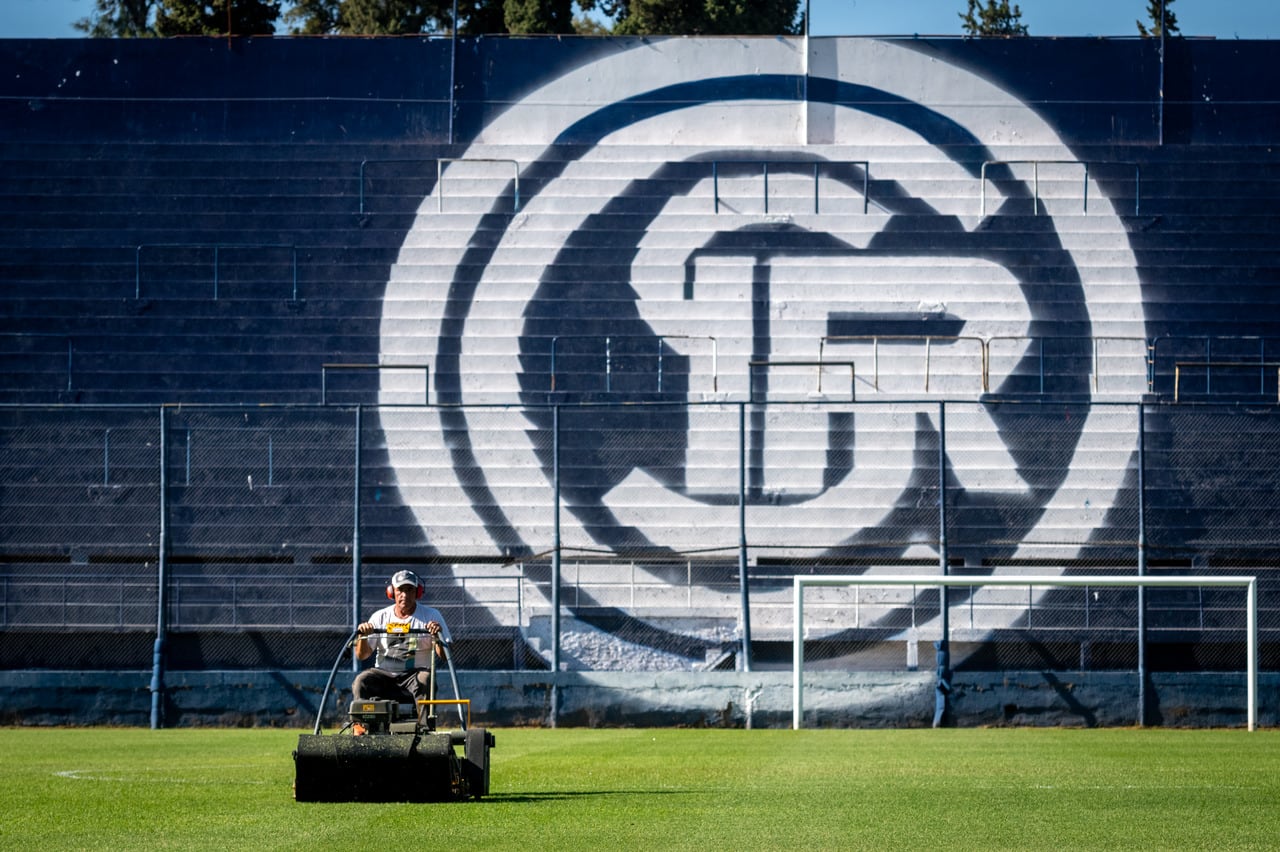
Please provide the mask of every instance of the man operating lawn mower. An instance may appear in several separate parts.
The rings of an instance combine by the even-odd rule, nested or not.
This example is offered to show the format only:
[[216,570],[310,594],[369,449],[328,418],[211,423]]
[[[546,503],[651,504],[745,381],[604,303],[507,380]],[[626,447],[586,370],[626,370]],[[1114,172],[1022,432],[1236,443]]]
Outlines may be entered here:
[[[449,650],[449,632],[439,611],[419,604],[424,588],[415,573],[401,570],[393,576],[385,592],[394,603],[374,613],[351,637],[355,644],[344,642],[321,697],[312,734],[300,734],[295,759],[294,797],[299,802],[392,801],[445,801],[484,797],[489,792],[489,752],[494,746],[494,736],[483,727],[470,726],[470,700],[460,697]],[[360,660],[376,654],[375,666],[358,674],[352,685],[353,698],[349,708],[350,722],[335,734],[322,734],[323,711],[339,667],[352,647]],[[435,698],[436,655],[445,660],[453,687],[453,699]],[[441,704],[456,707],[460,728],[442,728],[434,709]]]
[[354,700],[393,700],[409,704],[429,697],[429,671],[432,651],[443,657],[445,651],[440,643],[451,641],[448,629],[440,612],[434,608],[418,605],[425,587],[413,572],[402,569],[392,577],[385,593],[394,603],[377,611],[357,628],[358,635],[354,648],[357,657],[363,660],[376,653],[373,667],[359,673],[351,685]]

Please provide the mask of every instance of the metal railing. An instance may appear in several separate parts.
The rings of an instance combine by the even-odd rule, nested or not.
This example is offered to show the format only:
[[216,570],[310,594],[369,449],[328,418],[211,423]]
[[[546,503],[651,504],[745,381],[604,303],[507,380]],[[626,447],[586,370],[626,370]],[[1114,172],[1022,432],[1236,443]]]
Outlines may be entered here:
[[711,380],[713,393],[717,391],[719,382],[718,351],[718,341],[714,336],[688,335],[558,335],[550,339],[550,371],[549,389],[553,392],[558,391],[559,361],[559,341],[601,341],[604,345],[603,358],[605,393],[613,392],[613,379],[614,341],[631,340],[652,340],[656,342],[656,349],[653,356],[656,360],[656,392],[661,393],[664,389],[664,350],[668,340],[705,340],[711,342]]
[[[917,344],[923,347],[923,392],[930,392],[933,379],[938,376],[933,347],[961,342],[975,342],[980,349],[975,375],[980,392],[989,393],[994,346],[1004,342],[1032,345],[1036,358],[1040,393],[1046,390],[1050,357],[1045,351],[1047,343],[1057,340],[1068,341],[1075,338],[1062,338],[1001,335],[985,339],[977,336],[927,335],[829,335],[819,338],[817,357],[813,364],[818,374],[818,392],[822,392],[823,366],[845,366],[845,360],[831,361],[827,350],[831,344],[864,343],[871,344],[871,365],[860,372],[877,393],[883,376],[880,344]],[[652,357],[656,365],[655,392],[667,390],[666,344],[672,340],[708,341],[710,345],[709,379],[712,393],[718,393],[722,383],[717,338],[709,335],[559,335],[550,339],[549,390],[560,391],[564,354],[561,344],[567,341],[598,340],[604,345],[601,353],[570,353],[573,358],[598,357],[602,362],[604,393],[614,392],[615,363],[618,357],[642,357],[644,353],[616,349],[618,341],[655,340]],[[1104,368],[1102,349],[1109,343],[1130,343],[1146,365],[1143,378],[1148,393],[1154,393],[1161,358],[1170,357],[1164,351],[1175,338],[1164,337],[1151,340],[1134,336],[1099,336],[1087,338],[1092,358],[1090,383],[1095,392],[1101,392],[1104,378],[1111,375]],[[1204,342],[1204,360],[1178,359],[1183,368],[1212,363],[1217,367],[1240,361],[1238,366],[1270,367],[1265,351],[1268,338],[1210,338],[1184,338]],[[422,401],[430,403],[430,364],[384,364],[355,362],[321,364],[321,404],[329,405],[329,372],[341,371],[421,370],[425,375]],[[47,338],[65,341],[64,390],[74,391],[73,366],[83,355],[70,335],[14,332],[5,335],[12,338]],[[1245,340],[1259,342],[1258,361],[1247,361],[1237,356],[1213,357],[1213,343]],[[682,357],[695,357],[682,351]]]
[[[828,335],[819,339],[818,363],[831,363],[825,359],[826,347],[832,343],[870,343],[872,347],[871,385],[875,391],[880,391],[880,346],[882,342],[905,344],[922,344],[924,348],[923,392],[929,392],[933,374],[933,347],[935,343],[949,344],[968,341],[979,345],[979,382],[982,393],[990,393],[991,345],[1004,341],[1030,345],[1034,344],[1037,355],[1037,376],[1039,393],[1044,393],[1046,388],[1048,358],[1045,352],[1046,342],[1056,340],[1075,340],[1075,338],[1062,338],[1009,335],[999,335],[988,338],[974,336],[930,335]],[[1141,354],[1149,350],[1146,338],[1125,336],[1099,336],[1088,338],[1091,352],[1091,384],[1095,392],[1100,390],[1103,371],[1100,347],[1107,342],[1126,342],[1138,345]]]
[[1214,369],[1258,369],[1258,394],[1261,396],[1266,394],[1265,384],[1268,370],[1275,370],[1277,382],[1276,401],[1280,403],[1280,362],[1272,361],[1263,362],[1245,361],[1196,361],[1194,362],[1176,362],[1174,366],[1174,383],[1173,394],[1174,402],[1180,402],[1180,388],[1183,369],[1204,369],[1205,376],[1206,394],[1210,393],[1210,377]]
[[[1280,338],[1246,335],[1161,335],[1149,341],[1148,393],[1157,393],[1157,381],[1161,375],[1172,375],[1174,382],[1174,397],[1178,396],[1179,364],[1186,368],[1214,364],[1239,363],[1246,367],[1259,367],[1260,382],[1265,379],[1267,362],[1277,360],[1275,353],[1269,359],[1268,352],[1275,352],[1280,346]],[[1206,368],[1204,394],[1213,394],[1212,370]],[[1161,366],[1171,363],[1172,369],[1161,373]],[[1256,347],[1254,354],[1248,354],[1246,350]],[[1263,393],[1261,383],[1259,393]]]
[[[823,370],[827,367],[845,367],[849,368],[850,390],[849,401],[856,401],[856,366],[854,361],[793,360],[783,359],[749,360],[748,365],[752,378],[758,368],[785,367],[817,367],[817,382],[815,392],[821,395]],[[754,390],[754,381],[749,389],[749,397],[752,402],[756,402]]]
[[298,301],[298,248],[292,244],[270,243],[145,243],[137,246],[135,253],[135,299],[141,299],[142,283],[142,257],[144,249],[180,248],[213,250],[213,299],[218,301],[220,278],[220,257],[223,250],[266,249],[278,249],[287,250],[291,253],[292,279],[292,292],[291,301]]
[[[305,583],[257,574],[227,574],[215,580],[196,577],[169,577],[172,630],[240,629],[330,630],[346,622],[353,593],[349,582],[311,578]],[[77,580],[0,576],[0,629],[21,629],[149,631],[155,627],[156,578],[95,576]],[[565,559],[562,572],[564,606],[623,606],[630,610],[689,610],[706,616],[718,607],[728,613],[737,609],[738,582],[727,580],[719,584],[694,579],[695,560],[685,560],[685,581],[657,577],[638,560]],[[516,627],[527,626],[531,618],[546,614],[550,598],[527,576],[525,563],[516,561],[506,573],[453,573],[449,583],[430,583],[425,597],[450,613],[448,622],[455,635],[493,626],[495,612],[506,611],[501,623]],[[1000,594],[993,588],[951,606],[953,628],[989,631],[1010,623],[1009,614],[1022,618],[1021,628],[1053,633],[1119,629],[1101,624],[1093,613],[1113,616],[1117,608],[1137,605],[1099,598],[1098,588],[1085,585],[1077,596],[1041,600],[1025,586],[1022,593]],[[832,610],[838,629],[878,629],[889,612],[906,611],[912,628],[935,617],[939,610],[919,596],[919,588],[929,588],[937,574],[920,574],[918,585],[869,593],[858,587],[811,605],[818,616],[812,626],[822,625],[821,610]],[[1182,601],[1148,600],[1148,630],[1156,634],[1211,630],[1239,609],[1193,587],[1194,594]],[[757,596],[752,605],[758,611],[784,613],[792,605],[785,595]],[[871,587],[877,572],[902,571],[902,566],[886,561],[867,575]],[[1099,567],[1094,570],[1115,570],[1120,577],[1132,572],[1131,566]],[[1022,587],[1015,575],[1002,578],[1010,585]]]
[[513,212],[520,210],[520,191],[519,164],[517,160],[501,158],[433,158],[423,159],[401,158],[362,160],[359,166],[359,215],[366,215],[366,188],[368,167],[372,165],[413,163],[417,164],[435,161],[436,169],[437,212],[443,212],[444,183],[443,179],[445,165],[453,163],[493,163],[510,164],[513,169],[513,183],[514,191]]
[[[79,583],[72,583],[65,580],[47,581],[23,578],[3,577],[0,581],[0,629],[29,628],[88,630],[96,627],[117,630],[150,630],[155,626],[156,583],[124,578],[96,578]],[[29,609],[35,617],[25,617],[21,614]]]
[[[1041,165],[1078,166],[1083,167],[1082,192],[1082,214],[1088,215],[1088,188],[1090,176],[1090,163],[1072,160],[1027,160],[989,160],[982,163],[980,171],[980,210],[982,217],[987,215],[987,172],[989,166],[1031,165],[1033,174],[1033,201],[1034,215],[1040,215],[1040,178],[1039,169]],[[1134,215],[1140,215],[1141,177],[1140,164],[1130,161],[1116,161],[1104,165],[1115,165],[1132,166],[1134,170],[1135,193],[1134,198]]]
[[[351,608],[352,592],[350,584],[313,578],[302,584],[284,578],[232,573],[213,580],[190,577],[169,577],[171,619],[168,626],[173,630],[272,629],[323,631],[344,623]],[[154,628],[158,583],[131,577],[96,577],[75,581],[0,576],[0,629],[20,629],[149,631]],[[506,574],[472,574],[455,576],[451,585],[436,584],[428,594],[435,601],[456,597],[460,603],[440,605],[450,610],[449,625],[455,634],[492,624],[495,609],[510,608],[515,626],[527,623],[528,613],[523,573]]]
[[825,350],[828,344],[862,342],[872,344],[872,360],[871,383],[874,390],[880,391],[880,354],[879,349],[881,342],[908,343],[922,343],[924,347],[924,392],[929,392],[932,369],[932,347],[934,342],[951,343],[966,341],[977,343],[980,350],[980,384],[982,392],[987,392],[989,387],[987,345],[987,341],[975,336],[893,335],[827,335],[819,339],[819,347],[818,364],[829,363],[825,359]]
[[321,405],[328,405],[328,371],[368,371],[411,370],[422,371],[424,376],[423,404],[430,404],[430,364],[389,364],[367,363],[326,363],[322,365],[321,386]]
[[[729,161],[712,161],[713,196],[714,212],[719,214],[721,202],[719,188],[721,165],[758,165],[762,168],[764,213],[769,214],[769,168],[770,164],[788,166],[787,173],[797,172],[799,166],[811,164],[787,160],[733,160]],[[832,165],[861,166],[863,178],[863,214],[869,212],[869,161],[812,161],[813,201],[813,214],[820,214],[820,176],[822,167]]]
[[520,195],[519,164],[516,160],[506,159],[476,158],[442,158],[437,160],[437,212],[443,212],[444,186],[444,164],[449,163],[480,163],[511,164],[513,171],[513,212],[519,211],[521,200]]

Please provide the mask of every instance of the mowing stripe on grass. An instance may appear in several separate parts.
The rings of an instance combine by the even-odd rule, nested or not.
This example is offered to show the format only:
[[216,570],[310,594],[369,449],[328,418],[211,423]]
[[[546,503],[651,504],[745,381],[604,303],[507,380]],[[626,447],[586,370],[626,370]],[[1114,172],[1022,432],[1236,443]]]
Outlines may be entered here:
[[143,849],[315,849],[317,845],[368,846],[372,838],[421,838],[435,848],[502,850],[633,848],[660,849],[907,849],[938,844],[964,849],[1274,849],[1280,826],[1280,731],[991,729],[945,730],[853,730],[525,729],[496,731],[491,797],[479,802],[435,804],[301,804],[291,801],[292,751],[299,732],[282,730],[0,729],[6,772],[0,775],[0,848]]

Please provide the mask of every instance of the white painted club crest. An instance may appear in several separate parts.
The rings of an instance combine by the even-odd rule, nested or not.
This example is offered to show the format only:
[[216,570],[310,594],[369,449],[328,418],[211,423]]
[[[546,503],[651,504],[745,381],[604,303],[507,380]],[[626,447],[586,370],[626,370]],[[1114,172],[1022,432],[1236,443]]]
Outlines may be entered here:
[[[750,391],[751,359],[813,360],[839,317],[931,315],[953,318],[968,339],[1017,341],[1015,353],[990,364],[992,391],[1027,364],[1029,341],[1059,319],[1089,330],[1085,336],[1138,339],[1143,333],[1138,276],[1124,227],[1101,189],[1076,168],[1072,152],[1034,111],[982,77],[896,43],[854,39],[814,41],[806,63],[803,39],[656,39],[578,67],[518,100],[491,121],[421,205],[386,289],[381,332],[381,363],[431,363],[434,401],[450,409],[385,408],[380,415],[399,489],[432,545],[442,553],[493,554],[546,551],[554,540],[546,420],[528,416],[520,404],[549,399],[533,381],[531,330],[557,281],[587,274],[593,252],[618,293],[627,288],[629,327],[643,328],[689,364],[683,402],[741,402]],[[898,396],[924,402],[881,408],[838,476],[831,475],[831,412],[841,412],[838,373],[824,370],[826,403],[806,404],[812,373],[770,371],[769,398],[802,401],[780,413],[759,414],[751,429],[762,466],[746,516],[753,543],[797,552],[844,543],[886,522],[913,474],[914,430],[937,421],[934,400],[968,398],[963,435],[982,452],[950,454],[961,489],[1033,501],[1035,522],[1015,532],[1021,544],[1061,541],[1063,524],[1077,531],[1100,528],[1124,477],[1129,446],[1118,447],[1110,410],[1098,406],[1070,430],[1063,471],[1048,489],[1021,470],[1011,424],[991,419],[974,389],[941,380],[931,388],[897,387]],[[562,495],[561,534],[565,548],[620,549],[599,519],[673,553],[737,544],[737,406],[691,409],[685,442],[663,463],[677,475],[635,464],[598,489],[569,487]],[[981,181],[947,146],[961,143],[1001,161],[1054,163],[1038,193],[1049,242],[1042,268],[977,251],[893,251],[895,216],[934,215],[956,225],[955,245],[974,243],[1002,204],[1030,192],[1030,165],[1003,166],[1005,179]],[[691,180],[678,165],[719,160],[819,163],[811,182],[800,166],[778,171],[771,210],[742,168]],[[636,240],[619,242],[596,228],[609,213],[635,211],[643,225]],[[824,163],[862,163],[879,188],[868,205],[856,181],[833,179]],[[733,249],[723,235],[755,228],[781,234],[766,248]],[[402,373],[384,370],[380,403],[409,403]],[[1141,346],[1130,347],[1111,365],[1112,376],[1142,377]],[[823,357],[869,364],[871,344],[845,341]],[[1066,306],[1036,295],[1056,274],[1068,278]],[[1099,387],[1086,367],[1079,384],[1085,402]],[[574,332],[567,321],[554,329],[567,340]],[[881,386],[879,399],[892,400],[894,388]],[[826,435],[806,444],[797,435]]]

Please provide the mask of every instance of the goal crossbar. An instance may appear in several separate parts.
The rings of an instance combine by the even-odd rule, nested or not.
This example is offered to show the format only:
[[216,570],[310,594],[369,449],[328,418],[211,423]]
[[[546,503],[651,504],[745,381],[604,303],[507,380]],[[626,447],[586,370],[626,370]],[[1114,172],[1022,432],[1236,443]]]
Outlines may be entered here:
[[1018,587],[1053,586],[1060,587],[1129,587],[1134,588],[1187,587],[1233,587],[1246,589],[1246,669],[1248,730],[1255,731],[1257,715],[1257,578],[1252,576],[1198,575],[1163,576],[1137,575],[1024,575],[948,576],[859,574],[855,575],[795,575],[793,582],[793,729],[801,730],[803,718],[802,683],[804,661],[803,644],[803,628],[804,588],[812,586],[883,586],[948,587],[1009,586]]

